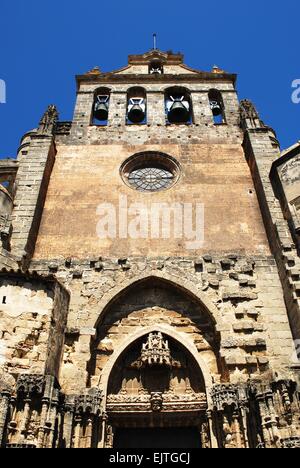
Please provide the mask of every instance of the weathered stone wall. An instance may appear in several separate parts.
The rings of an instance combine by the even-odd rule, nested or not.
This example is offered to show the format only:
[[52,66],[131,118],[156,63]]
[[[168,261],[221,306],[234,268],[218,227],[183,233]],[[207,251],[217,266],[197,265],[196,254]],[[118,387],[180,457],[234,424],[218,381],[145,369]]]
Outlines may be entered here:
[[43,374],[45,372],[58,377],[58,371],[60,366],[62,346],[64,341],[64,334],[66,322],[67,303],[68,299],[67,293],[56,283],[41,280],[23,279],[21,275],[1,275],[0,282],[0,296],[1,300],[0,311],[0,366],[16,377],[23,373]]
[[[195,212],[196,204],[204,204],[204,241],[203,251],[229,252],[233,250],[250,253],[269,254],[269,248],[251,177],[240,144],[224,144],[216,145],[181,145],[105,146],[59,146],[51,178],[35,252],[35,259],[47,259],[72,256],[84,258],[90,255],[116,256],[139,255],[159,256],[164,255],[177,256],[190,254],[184,239],[151,239],[150,230],[148,239],[99,239],[97,235],[97,225],[101,218],[97,213],[97,209],[100,204],[111,203],[118,213],[120,195],[127,197],[128,207],[135,203],[145,203],[149,211],[152,203],[192,203]],[[182,169],[181,177],[174,187],[164,192],[146,194],[133,190],[124,183],[119,173],[122,163],[133,154],[147,150],[164,152],[176,158]],[[129,216],[128,222],[134,218]]]
[[[165,104],[165,91],[176,84],[171,82],[162,84],[151,83],[142,85],[147,95],[147,125],[126,125],[127,90],[135,86],[141,86],[138,81],[134,83],[112,84],[106,82],[103,86],[110,88],[110,99],[108,125],[103,127],[92,124],[92,116],[95,90],[101,88],[101,84],[81,84],[77,97],[71,133],[71,137],[62,137],[62,141],[68,144],[109,144],[114,143],[141,144],[174,143],[178,145],[178,141],[189,144],[208,141],[213,143],[225,138],[229,142],[235,141],[242,136],[238,126],[239,120],[239,104],[236,92],[232,83],[224,82],[209,83],[205,82],[199,83],[181,82],[180,86],[185,87],[191,94],[193,113],[193,124],[173,125],[166,125]],[[215,126],[208,99],[208,92],[213,88],[221,92],[224,104],[224,109],[226,124]]]
[[[215,251],[220,252],[240,251],[250,253],[269,254],[269,249],[251,178],[242,148],[243,134],[239,126],[239,104],[234,86],[230,80],[219,81],[181,82],[181,86],[186,87],[191,93],[193,112],[193,125],[166,125],[164,91],[175,84],[171,82],[162,83],[154,81],[143,86],[147,95],[147,125],[126,125],[127,90],[138,83],[103,83],[111,90],[108,126],[91,125],[95,91],[101,87],[101,80],[80,83],[70,135],[56,135],[57,155],[51,178],[45,207],[35,253],[35,259],[46,259],[71,256],[76,252],[78,259],[99,253],[105,256],[147,255],[152,256],[164,255],[177,256],[190,254],[183,240],[171,239],[166,241],[151,239],[99,239],[96,230],[100,218],[97,214],[98,205],[105,203],[110,204],[118,211],[120,195],[127,196],[128,206],[137,203],[145,203],[150,213],[150,203],[188,203],[204,205],[205,227],[203,252]],[[165,153],[177,159],[182,168],[178,183],[168,191],[149,194],[137,192],[125,185],[120,175],[121,166],[127,158],[142,151],[156,151]],[[215,126],[208,96],[209,91],[213,86],[222,93],[226,123]]]
[[299,292],[300,262],[296,247],[293,240],[290,228],[281,208],[279,199],[275,196],[270,176],[272,166],[280,155],[278,147],[274,146],[274,131],[260,123],[253,126],[248,124],[245,133],[244,145],[245,153],[249,163],[264,222],[273,254],[276,260],[277,266],[283,289],[284,297],[291,326],[295,339],[299,339],[300,333],[300,309]]
[[54,162],[55,156],[55,146],[52,136],[40,135],[33,133],[27,137],[27,141],[23,141],[23,146],[19,154],[19,168],[16,180],[16,192],[14,200],[14,207],[12,219],[13,229],[11,239],[11,247],[15,255],[22,257],[30,257],[33,253],[47,191],[50,176]]
[[62,360],[64,350],[65,336],[69,306],[69,293],[58,283],[54,283],[53,288],[54,299],[51,320],[51,327],[49,331],[48,350],[47,360],[45,366],[45,374],[53,376],[59,380]]
[[300,180],[300,155],[293,157],[293,159],[289,161],[284,164],[282,164],[279,170],[280,174],[281,181],[284,187],[288,202],[291,202],[299,197],[300,187],[299,188]]
[[[299,446],[299,406],[295,352],[289,317],[295,337],[299,336],[299,259],[279,203],[274,194],[269,171],[279,154],[279,146],[273,131],[264,125],[251,103],[246,102],[240,107],[234,86],[234,77],[217,70],[210,74],[188,70],[183,78],[184,66],[166,65],[167,73],[178,74],[177,79],[148,76],[145,56],[140,65],[122,70],[118,76],[101,75],[96,70],[78,79],[79,87],[73,122],[57,125],[57,110],[50,105],[37,130],[25,136],[20,148],[10,253],[1,250],[1,267],[15,269],[14,273],[3,272],[0,280],[0,445],[46,447],[112,447],[117,414],[109,414],[108,381],[119,360],[133,344],[137,347],[152,333],[159,333],[189,353],[206,391],[196,403],[193,395],[169,394],[172,413],[197,410],[203,447],[280,447]],[[97,235],[98,206],[105,202],[118,209],[120,195],[126,195],[128,205],[139,202],[149,206],[155,202],[204,204],[204,245],[195,252],[188,249],[184,239],[99,239]],[[177,160],[183,171],[172,189],[158,193],[142,193],[131,189],[121,180],[120,167],[130,156],[147,150],[168,154]],[[190,91],[193,107],[193,123],[189,125],[167,125],[165,114],[164,91],[177,83]],[[125,392],[117,396],[123,412],[138,411],[155,419],[155,411],[167,412],[162,395],[135,395],[135,402]],[[127,89],[142,84],[147,94],[147,124],[126,126]],[[94,92],[103,85],[111,90],[108,126],[92,125]],[[225,124],[215,125],[207,94],[212,87],[220,90],[224,104]],[[166,60],[181,60],[171,54]],[[24,277],[17,269],[29,270]],[[146,74],[139,77],[131,72]]]
[[53,292],[40,282],[21,281],[17,278],[2,278],[0,290],[1,300],[1,319],[0,323],[1,331],[1,365],[7,367],[11,373],[17,374],[28,371],[40,373],[44,372],[47,356],[49,335],[53,302]]
[[271,178],[275,194],[279,198],[284,216],[288,222],[294,240],[298,247],[298,252],[300,248],[300,168],[299,143],[284,152],[281,158],[273,163],[271,174]]
[[[153,259],[139,258],[117,259],[93,258],[83,262],[69,259],[68,263],[56,261],[45,268],[45,263],[36,261],[32,266],[37,272],[44,273],[55,270],[57,278],[71,293],[65,353],[60,380],[65,391],[78,393],[90,378],[94,385],[99,382],[100,372],[113,352],[117,352],[123,341],[152,324],[162,324],[180,332],[203,356],[215,380],[246,381],[249,377],[264,379],[275,371],[280,375],[288,375],[293,351],[292,338],[276,265],[272,256],[244,256],[232,255],[220,257],[207,255],[202,258],[161,258]],[[220,347],[213,351],[203,338],[209,318],[215,323],[214,334],[220,333]],[[95,345],[99,352],[95,369],[92,356]],[[138,301],[144,290],[145,307]],[[112,300],[120,297],[119,302],[107,308]],[[124,295],[124,290],[129,287],[133,289]],[[148,286],[148,293],[143,284],[144,280]],[[156,289],[151,283],[152,276],[154,285],[158,282]],[[206,319],[202,321],[203,313]]]

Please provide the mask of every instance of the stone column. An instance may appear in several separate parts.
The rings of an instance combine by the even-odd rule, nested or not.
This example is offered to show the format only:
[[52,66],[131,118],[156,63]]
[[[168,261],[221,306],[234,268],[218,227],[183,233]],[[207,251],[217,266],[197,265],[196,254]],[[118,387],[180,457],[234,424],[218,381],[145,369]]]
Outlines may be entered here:
[[214,449],[218,448],[218,442],[216,437],[214,433],[214,429],[213,414],[212,410],[208,410],[207,413],[207,417],[209,429],[209,433],[211,445],[211,448]]
[[63,436],[65,443],[65,447],[68,448],[72,448],[73,423],[74,417],[74,401],[73,401],[70,396],[65,405],[64,423],[63,428]]
[[272,448],[272,441],[269,430],[268,425],[267,419],[268,415],[268,411],[266,405],[265,398],[264,394],[260,393],[259,393],[256,398],[257,398],[262,424],[262,430],[264,441],[265,447],[268,448]]
[[10,415],[11,413],[10,421],[8,427],[8,439],[10,443],[16,442],[17,430],[17,424],[16,420],[17,416],[17,401],[16,397],[12,397],[10,403]]
[[273,443],[278,447],[276,448],[281,448],[280,439],[280,434],[277,423],[277,417],[274,405],[273,399],[273,395],[272,390],[269,390],[266,394],[266,398],[267,406],[268,406],[271,419],[270,420],[270,425],[272,429],[272,435]]
[[26,431],[28,423],[30,418],[31,398],[28,397],[24,399],[24,408],[22,414],[21,420],[18,431],[19,433],[18,439],[18,443],[22,443],[26,438]]
[[88,415],[86,423],[85,436],[85,448],[92,448],[92,441],[93,429],[93,425],[96,421],[96,418],[92,418],[94,417],[92,415]]
[[55,428],[57,415],[58,403],[58,399],[56,398],[55,397],[52,401],[49,413],[49,415],[47,423],[49,426],[49,435],[48,439],[47,448],[50,449],[53,447],[54,437]]
[[233,414],[233,420],[234,430],[236,438],[236,444],[238,449],[244,448],[243,445],[241,432],[240,423],[239,419],[240,419],[239,411],[237,409]]
[[100,439],[98,443],[98,448],[105,448],[106,440],[106,428],[108,417],[106,413],[103,413],[102,417],[100,420],[100,425],[101,423],[100,430]]
[[81,430],[82,418],[80,415],[76,415],[74,419],[75,420],[74,439],[74,447],[72,448],[78,449],[82,447],[80,445],[81,441]]
[[2,446],[4,435],[6,428],[8,412],[9,412],[10,397],[10,393],[5,391],[3,391],[1,395],[0,408],[0,447]]
[[247,420],[247,410],[246,405],[242,403],[241,406],[241,410],[242,422],[241,420],[242,426],[242,430],[244,437],[245,444],[245,448],[250,448],[248,435]]
[[40,425],[38,433],[38,448],[44,448],[44,439],[46,427],[47,418],[49,405],[49,399],[47,398],[43,398],[42,401],[42,407],[40,419]]

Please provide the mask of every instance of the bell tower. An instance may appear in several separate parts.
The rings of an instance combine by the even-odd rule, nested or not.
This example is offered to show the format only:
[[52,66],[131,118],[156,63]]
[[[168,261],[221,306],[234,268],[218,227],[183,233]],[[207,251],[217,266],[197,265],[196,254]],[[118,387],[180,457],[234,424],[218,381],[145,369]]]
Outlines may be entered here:
[[[78,94],[73,124],[73,135],[83,139],[88,129],[90,139],[95,139],[98,132],[90,128],[92,122],[96,126],[107,126],[107,136],[121,127],[125,132],[121,140],[126,140],[125,135],[132,135],[132,129],[126,131],[126,124],[142,124],[148,127],[146,138],[151,139],[152,132],[157,135],[154,128],[168,124],[187,124],[196,126],[211,126],[214,122],[214,118],[219,117],[219,124],[237,124],[238,108],[238,103],[235,91],[236,76],[226,73],[215,66],[209,73],[191,69],[184,64],[182,54],[164,53],[158,50],[153,50],[147,54],[129,56],[128,66],[114,72],[102,73],[98,67],[86,74],[77,77]],[[169,132],[164,135],[160,128],[161,138],[173,139]],[[141,129],[134,128],[141,134]],[[181,130],[183,140],[185,136]],[[177,133],[174,138],[178,137]]]
[[[269,249],[251,178],[243,152],[238,98],[235,87],[236,76],[215,67],[209,72],[195,70],[184,64],[182,55],[154,50],[144,54],[129,56],[128,66],[116,71],[103,74],[98,67],[77,78],[77,98],[70,134],[56,136],[61,145],[58,150],[57,165],[53,172],[35,253],[35,259],[56,256],[72,256],[76,250],[78,256],[97,255],[100,251],[104,256],[159,255],[185,256],[191,253],[185,246],[192,241],[194,225],[184,226],[184,208],[194,210],[194,222],[197,208],[203,225],[198,227],[197,248],[191,254],[205,253],[215,249],[228,253],[232,251],[268,253]],[[144,210],[140,217],[140,230],[132,228],[132,218],[121,220],[120,215],[125,203],[129,210],[137,204],[144,204]],[[116,226],[109,225],[105,237],[101,214],[104,204],[109,203],[116,212]],[[167,208],[157,221],[161,225],[156,229],[150,219],[153,205]],[[178,216],[163,232],[164,217],[177,210]],[[239,194],[239,204],[232,210],[233,185],[237,187]],[[60,235],[53,231],[57,222],[60,226]],[[78,238],[83,236],[85,241],[78,243]],[[182,209],[182,221],[177,219]],[[82,196],[76,196],[79,188]],[[72,216],[75,208],[77,216]]]
[[186,65],[182,54],[153,49],[148,53],[129,56],[127,66],[107,73],[97,68],[76,77],[77,92],[73,121],[61,122],[56,106],[50,105],[37,126],[22,138],[17,160],[0,162],[0,242],[0,447],[8,448],[187,448],[300,448],[299,361],[300,312],[299,215],[299,144],[281,154],[275,132],[262,121],[251,100],[238,101],[235,75],[215,66],[209,71],[196,70]]

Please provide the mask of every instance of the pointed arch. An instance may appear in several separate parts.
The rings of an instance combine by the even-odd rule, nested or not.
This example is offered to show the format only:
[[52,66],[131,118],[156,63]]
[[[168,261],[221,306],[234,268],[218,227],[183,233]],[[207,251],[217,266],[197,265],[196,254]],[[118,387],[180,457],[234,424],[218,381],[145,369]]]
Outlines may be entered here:
[[184,348],[187,354],[191,355],[197,364],[204,380],[208,402],[208,408],[211,408],[211,390],[214,382],[208,367],[205,361],[201,356],[192,340],[188,339],[186,335],[175,330],[171,326],[163,324],[148,326],[132,334],[119,343],[118,349],[114,351],[110,358],[103,369],[100,377],[99,384],[104,393],[104,401],[106,401],[109,381],[110,376],[118,360],[124,352],[138,340],[143,337],[155,332],[159,332],[171,338]]
[[91,317],[91,322],[87,325],[91,328],[97,328],[101,323],[106,313],[115,302],[133,289],[153,280],[159,280],[164,283],[179,290],[199,303],[211,319],[213,323],[218,329],[225,325],[219,311],[212,301],[208,298],[206,294],[189,281],[167,273],[156,270],[150,272],[144,273],[126,280],[109,291],[108,293],[104,294],[99,304],[98,315],[95,321],[95,317]]

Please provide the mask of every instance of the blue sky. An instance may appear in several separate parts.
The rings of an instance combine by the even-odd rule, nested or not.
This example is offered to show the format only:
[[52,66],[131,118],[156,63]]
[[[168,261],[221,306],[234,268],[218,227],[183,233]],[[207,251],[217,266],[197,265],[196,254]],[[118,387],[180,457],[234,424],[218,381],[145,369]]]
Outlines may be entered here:
[[82,2],[67,0],[40,1],[36,0],[1,0],[1,39],[0,79],[5,80],[7,87],[7,104],[0,104],[0,157],[11,157],[15,155],[20,138],[26,131],[35,127],[48,104],[56,103],[62,120],[71,120],[75,97],[75,74],[83,73],[97,65],[105,72],[127,64],[127,55],[131,53],[143,53],[152,47],[152,32],[157,32],[159,49],[185,53],[185,63],[195,68],[209,70],[215,64],[228,71],[238,73],[238,89],[240,98],[248,97],[254,101],[266,123],[275,128],[283,148],[287,147],[300,139],[299,121],[300,105],[291,103],[292,81],[300,78],[299,53],[299,30],[300,0],[286,0],[282,2],[272,2],[268,0],[230,0],[224,1],[180,0],[133,0],[104,2],[93,0]]

